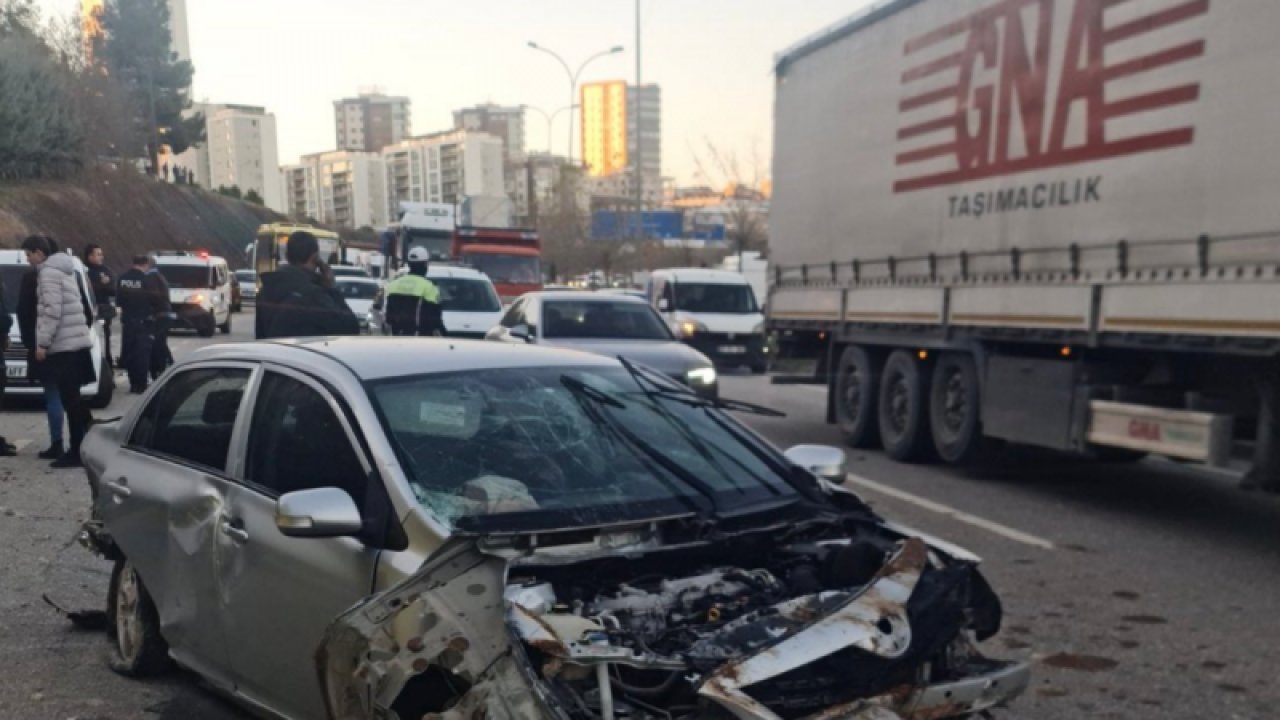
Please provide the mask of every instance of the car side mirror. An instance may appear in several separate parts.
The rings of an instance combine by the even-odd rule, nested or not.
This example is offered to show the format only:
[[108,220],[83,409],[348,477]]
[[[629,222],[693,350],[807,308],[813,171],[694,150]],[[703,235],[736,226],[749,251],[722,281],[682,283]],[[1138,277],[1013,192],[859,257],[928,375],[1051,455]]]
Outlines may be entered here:
[[276,524],[281,533],[289,537],[308,538],[323,538],[349,536],[357,533],[363,528],[363,521],[354,500],[344,489],[330,487],[305,490],[285,494],[278,499],[276,509]]
[[658,302],[658,307],[659,311],[664,312],[668,312],[670,309],[670,304],[667,298],[661,298]]
[[844,451],[835,447],[816,445],[800,445],[791,448],[784,453],[785,457],[795,465],[803,468],[826,482],[836,485],[842,485],[846,480],[847,472],[846,457]]
[[527,343],[531,343],[534,341],[533,330],[527,325],[522,324],[512,327],[507,333],[512,337],[520,339]]

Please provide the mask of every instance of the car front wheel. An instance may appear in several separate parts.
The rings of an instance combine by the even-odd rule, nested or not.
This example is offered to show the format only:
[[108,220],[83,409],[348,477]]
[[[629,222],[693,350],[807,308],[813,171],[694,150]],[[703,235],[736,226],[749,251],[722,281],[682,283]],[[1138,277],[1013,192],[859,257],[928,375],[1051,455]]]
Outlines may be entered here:
[[114,643],[111,666],[115,672],[132,677],[144,677],[158,675],[168,669],[170,663],[167,644],[161,635],[157,610],[136,569],[128,560],[122,558],[116,562],[110,581],[108,608],[108,633]]

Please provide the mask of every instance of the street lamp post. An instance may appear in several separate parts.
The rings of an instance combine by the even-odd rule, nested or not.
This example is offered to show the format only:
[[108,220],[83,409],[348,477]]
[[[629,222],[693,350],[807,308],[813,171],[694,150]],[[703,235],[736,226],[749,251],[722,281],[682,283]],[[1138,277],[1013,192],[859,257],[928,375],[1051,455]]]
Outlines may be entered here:
[[521,105],[521,109],[531,110],[536,112],[543,116],[547,123],[547,132],[548,136],[547,151],[549,155],[553,154],[552,147],[553,124],[555,119],[563,112],[567,110],[571,110],[581,107],[577,104],[572,104],[557,109],[549,114],[546,111],[539,107],[528,105]]
[[[570,106],[573,106],[576,101],[578,83],[582,73],[591,62],[606,56],[623,52],[624,48],[620,46],[616,46],[598,53],[589,57],[580,64],[575,73],[561,55],[530,40],[527,45],[531,48],[550,55],[557,60],[565,71],[570,81]],[[568,155],[569,165],[573,164],[574,155],[573,146],[573,120],[571,114],[569,125],[569,142]]]

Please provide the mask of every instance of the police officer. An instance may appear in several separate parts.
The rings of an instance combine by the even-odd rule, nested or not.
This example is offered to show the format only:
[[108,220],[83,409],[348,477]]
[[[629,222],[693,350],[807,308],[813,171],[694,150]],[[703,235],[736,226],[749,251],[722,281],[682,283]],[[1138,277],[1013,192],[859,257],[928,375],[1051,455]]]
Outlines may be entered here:
[[153,325],[153,338],[150,363],[150,377],[153,381],[157,379],[175,362],[168,344],[168,338],[172,323],[175,318],[170,301],[170,287],[164,277],[158,270],[154,258],[149,257],[147,275],[151,283],[152,300],[154,304]]
[[427,278],[430,256],[426,248],[414,247],[408,253],[408,272],[387,285],[386,292],[386,321],[395,336],[442,336],[446,334],[438,288]]
[[132,268],[120,276],[117,293],[117,304],[120,311],[122,324],[122,362],[128,373],[131,393],[139,394],[145,391],[149,383],[149,377],[156,325],[156,315],[167,311],[168,302],[167,291],[156,281],[157,275],[149,274],[150,258],[146,255],[138,255],[133,258]]

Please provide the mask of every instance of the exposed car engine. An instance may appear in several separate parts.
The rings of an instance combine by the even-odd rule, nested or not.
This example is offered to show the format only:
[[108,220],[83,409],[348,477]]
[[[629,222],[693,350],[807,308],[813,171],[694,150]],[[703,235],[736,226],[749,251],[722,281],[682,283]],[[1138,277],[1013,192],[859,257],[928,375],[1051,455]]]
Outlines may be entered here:
[[[740,717],[803,718],[840,704],[885,693],[898,686],[944,681],[971,658],[968,629],[981,638],[994,633],[999,623],[999,604],[971,565],[958,562],[947,568],[919,542],[876,538],[851,542],[807,543],[774,548],[746,546],[731,554],[738,560],[753,558],[758,563],[726,563],[726,551],[653,554],[630,561],[611,559],[513,574],[507,593],[514,628],[531,662],[572,717],[588,718],[733,718],[716,694],[741,695],[758,708],[758,714]],[[743,689],[723,669],[732,663],[742,670],[787,642],[802,649]],[[829,647],[799,635],[813,627],[812,638],[832,637],[848,631],[849,644]],[[901,594],[896,610],[888,601],[892,592]],[[830,620],[843,626],[819,627]]]

